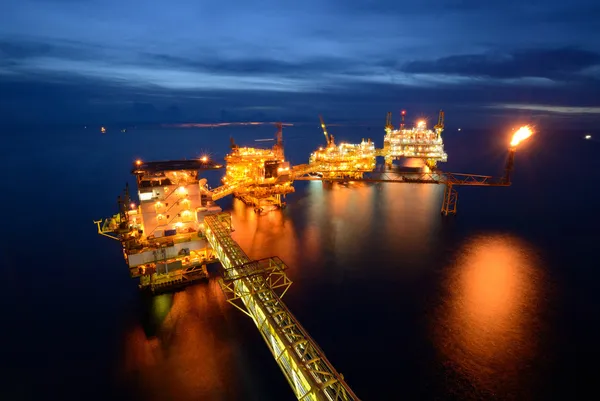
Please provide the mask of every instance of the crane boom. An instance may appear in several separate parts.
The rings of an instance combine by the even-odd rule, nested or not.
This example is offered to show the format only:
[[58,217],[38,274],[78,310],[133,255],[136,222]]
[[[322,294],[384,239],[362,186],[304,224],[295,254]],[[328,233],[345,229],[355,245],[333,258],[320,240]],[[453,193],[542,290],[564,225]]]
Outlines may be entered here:
[[440,110],[437,125],[433,128],[443,130],[444,128],[444,111],[442,110]]
[[321,115],[319,115],[319,117],[321,125],[322,130],[323,130],[327,145],[329,145],[331,141],[330,138],[330,137],[327,131],[326,126],[323,119]]

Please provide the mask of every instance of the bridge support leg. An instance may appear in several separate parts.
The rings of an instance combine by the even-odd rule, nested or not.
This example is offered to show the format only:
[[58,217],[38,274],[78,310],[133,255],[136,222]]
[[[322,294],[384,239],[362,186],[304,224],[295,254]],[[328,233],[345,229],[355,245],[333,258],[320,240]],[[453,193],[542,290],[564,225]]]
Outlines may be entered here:
[[444,216],[448,216],[450,214],[455,215],[457,211],[457,207],[458,195],[457,191],[453,188],[452,184],[447,184],[444,193],[444,197],[441,212]]

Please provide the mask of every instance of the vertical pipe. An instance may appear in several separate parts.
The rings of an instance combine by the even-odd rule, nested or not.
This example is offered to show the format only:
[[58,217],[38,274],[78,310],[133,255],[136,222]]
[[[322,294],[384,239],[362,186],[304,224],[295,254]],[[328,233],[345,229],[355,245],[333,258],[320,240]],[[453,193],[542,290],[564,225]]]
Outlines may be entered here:
[[503,175],[502,183],[506,184],[510,184],[511,174],[514,168],[514,160],[516,151],[516,147],[510,147],[506,163],[504,177]]

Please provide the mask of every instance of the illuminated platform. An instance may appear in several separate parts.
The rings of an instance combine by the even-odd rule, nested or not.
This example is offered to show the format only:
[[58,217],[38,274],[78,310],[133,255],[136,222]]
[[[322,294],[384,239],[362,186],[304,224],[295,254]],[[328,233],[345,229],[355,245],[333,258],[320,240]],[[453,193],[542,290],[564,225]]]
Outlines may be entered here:
[[442,134],[444,127],[444,112],[440,111],[438,123],[433,130],[427,128],[425,120],[418,121],[415,127],[411,128],[405,128],[404,119],[406,112],[402,110],[402,121],[398,130],[393,128],[391,117],[391,113],[388,113],[385,130],[384,143],[384,148],[378,153],[385,158],[386,166],[391,166],[394,160],[409,159],[419,159],[431,169],[435,168],[438,162],[447,162],[447,155],[444,150]]
[[290,163],[285,161],[282,134],[283,123],[277,123],[276,144],[268,149],[249,147],[240,147],[231,139],[231,152],[225,157],[226,165],[226,173],[221,186],[211,191],[211,199],[215,201],[229,195],[233,195],[249,205],[254,206],[256,211],[262,211],[264,207],[270,206],[278,208],[285,207],[284,199],[287,194],[295,192],[290,179],[291,170]]
[[126,187],[123,196],[118,197],[119,213],[101,221],[95,221],[99,234],[121,241],[124,256],[132,278],[139,278],[139,289],[148,290],[154,293],[168,291],[208,278],[207,264],[218,262],[217,258],[201,230],[204,215],[221,212],[221,208],[214,204],[209,198],[206,180],[199,175],[201,171],[222,168],[206,158],[195,160],[183,160],[152,162],[135,161],[132,172],[136,178],[139,203],[133,202]]

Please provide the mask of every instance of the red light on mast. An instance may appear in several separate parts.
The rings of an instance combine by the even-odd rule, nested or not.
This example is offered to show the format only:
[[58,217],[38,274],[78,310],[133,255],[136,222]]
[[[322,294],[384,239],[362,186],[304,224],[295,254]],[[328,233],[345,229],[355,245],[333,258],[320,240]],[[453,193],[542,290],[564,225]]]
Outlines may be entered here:
[[406,113],[406,110],[402,110],[401,113],[403,115],[407,114]]

